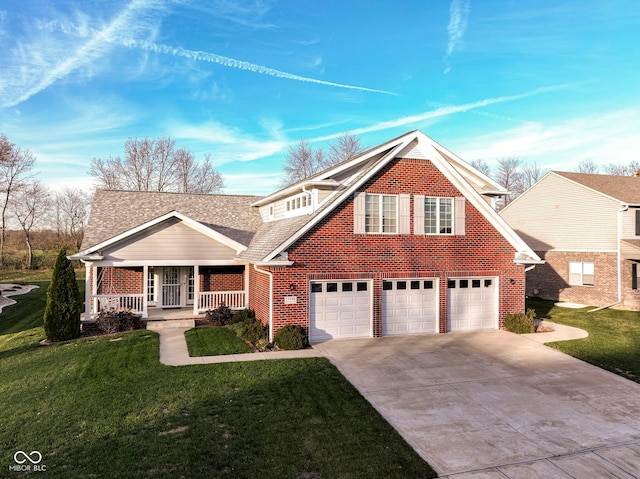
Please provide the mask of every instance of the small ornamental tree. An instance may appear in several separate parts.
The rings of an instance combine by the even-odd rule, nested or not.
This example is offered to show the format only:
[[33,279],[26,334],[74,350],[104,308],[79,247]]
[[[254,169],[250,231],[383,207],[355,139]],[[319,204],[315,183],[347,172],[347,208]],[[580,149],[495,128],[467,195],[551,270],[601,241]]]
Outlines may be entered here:
[[64,247],[58,254],[55,264],[50,285],[47,291],[47,298],[44,316],[44,327],[47,339],[51,341],[64,341],[80,337],[80,316],[82,309],[81,298],[71,261],[67,257]]

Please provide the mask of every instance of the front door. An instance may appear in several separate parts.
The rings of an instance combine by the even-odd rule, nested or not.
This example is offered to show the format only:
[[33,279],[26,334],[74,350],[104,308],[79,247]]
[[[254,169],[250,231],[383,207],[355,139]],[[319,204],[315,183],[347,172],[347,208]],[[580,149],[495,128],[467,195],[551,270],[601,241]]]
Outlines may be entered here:
[[164,308],[178,308],[193,305],[195,292],[194,277],[194,267],[163,267],[160,274],[161,286],[161,291],[160,306]]
[[182,306],[183,290],[183,286],[181,280],[181,272],[179,267],[164,267],[162,277],[162,307],[178,307]]

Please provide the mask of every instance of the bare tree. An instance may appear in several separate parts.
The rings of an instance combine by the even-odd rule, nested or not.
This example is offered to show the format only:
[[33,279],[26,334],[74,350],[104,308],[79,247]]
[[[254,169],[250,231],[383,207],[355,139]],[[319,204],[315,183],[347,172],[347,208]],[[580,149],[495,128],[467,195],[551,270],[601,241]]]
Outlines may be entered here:
[[326,155],[321,146],[315,150],[306,139],[301,139],[297,144],[290,147],[285,157],[284,172],[281,183],[285,186],[309,177],[327,168],[352,158],[362,153],[365,149],[360,143],[360,138],[348,132],[346,132],[336,138],[335,142],[328,144],[329,151]]
[[335,141],[329,145],[329,151],[326,159],[325,160],[325,167],[332,166],[355,157],[366,150],[361,146],[359,137],[354,135],[349,132],[346,132],[337,137]]
[[523,192],[530,188],[534,184],[542,178],[547,172],[547,170],[539,167],[535,161],[533,164],[526,164],[522,166],[520,174],[521,176],[521,187]]
[[62,235],[73,238],[76,251],[80,248],[89,211],[90,199],[90,195],[82,190],[68,187],[56,193],[53,199],[53,207],[57,228],[59,242]]
[[224,183],[220,174],[211,163],[210,156],[206,156],[203,163],[197,162],[190,151],[184,148],[176,150],[175,143],[171,138],[165,137],[150,139],[146,137],[142,139],[130,138],[125,142],[124,158],[116,157],[111,157],[106,160],[96,158],[92,159],[89,174],[98,180],[98,188],[142,191],[157,191],[213,193],[219,192],[224,188]]
[[1,221],[0,230],[0,265],[5,266],[5,250],[7,219],[7,213],[12,196],[15,192],[19,190],[31,176],[30,174],[35,161],[35,156],[27,149],[22,149],[17,147],[7,139],[6,135],[0,135],[0,191],[2,198],[0,217]]
[[23,231],[28,252],[25,264],[26,269],[31,269],[33,265],[33,250],[31,233],[34,226],[49,213],[50,201],[50,195],[46,187],[40,182],[35,181],[30,183],[23,185],[12,198],[11,202],[14,214]]
[[482,173],[487,176],[491,176],[491,170],[489,166],[485,161],[481,159],[476,159],[478,160],[472,160],[470,163],[471,166]]
[[283,185],[291,184],[304,179],[320,171],[325,168],[324,151],[320,148],[314,150],[307,140],[301,139],[299,143],[290,147],[285,157],[284,174],[282,181]]
[[599,172],[599,167],[591,158],[587,158],[580,161],[577,168],[577,172],[591,174],[595,174]]
[[123,169],[121,157],[110,157],[105,160],[95,157],[91,159],[91,166],[88,174],[98,179],[99,187],[110,190],[114,190],[123,189],[122,184],[121,170]]
[[633,160],[627,164],[621,164],[611,163],[604,165],[603,169],[605,174],[619,176],[634,176],[640,169],[640,164],[637,160]]
[[211,162],[210,155],[206,154],[203,162],[197,163],[193,154],[188,150],[183,148],[176,151],[175,172],[177,188],[178,192],[189,193],[207,193],[224,190],[224,181],[221,175],[216,171]]
[[503,206],[505,206],[522,192],[522,174],[520,170],[521,160],[515,156],[497,158],[497,165],[493,173],[493,179],[501,185],[507,190],[512,194],[505,198]]

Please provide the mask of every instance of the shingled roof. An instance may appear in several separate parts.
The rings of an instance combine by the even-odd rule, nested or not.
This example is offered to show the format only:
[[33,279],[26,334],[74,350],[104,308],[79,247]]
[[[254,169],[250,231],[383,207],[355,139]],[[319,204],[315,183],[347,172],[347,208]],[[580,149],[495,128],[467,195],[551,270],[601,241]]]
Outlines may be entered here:
[[584,186],[627,204],[640,205],[640,177],[636,176],[620,176],[567,172],[554,171],[553,173],[580,184]]
[[261,198],[257,196],[243,195],[215,195],[149,192],[105,190],[98,190],[95,194],[81,250],[85,250],[170,212],[176,211],[244,245],[249,245],[255,233],[262,223],[258,209],[249,205]]

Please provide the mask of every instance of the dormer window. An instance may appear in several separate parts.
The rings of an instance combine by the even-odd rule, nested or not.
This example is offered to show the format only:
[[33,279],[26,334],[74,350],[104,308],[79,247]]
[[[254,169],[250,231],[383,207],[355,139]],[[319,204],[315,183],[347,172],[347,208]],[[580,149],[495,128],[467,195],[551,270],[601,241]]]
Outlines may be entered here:
[[312,198],[310,193],[302,193],[295,196],[289,198],[285,200],[285,214],[288,216],[295,216],[301,214],[310,213],[312,210]]

